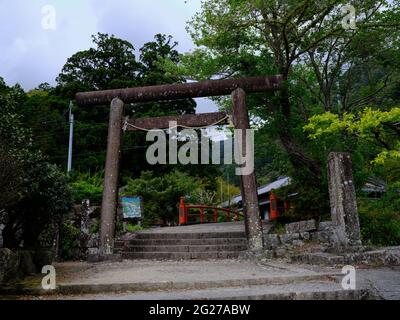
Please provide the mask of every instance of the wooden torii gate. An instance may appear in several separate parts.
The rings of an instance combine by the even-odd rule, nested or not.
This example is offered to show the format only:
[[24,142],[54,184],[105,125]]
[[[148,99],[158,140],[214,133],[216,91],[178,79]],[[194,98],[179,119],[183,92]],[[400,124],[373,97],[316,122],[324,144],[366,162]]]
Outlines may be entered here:
[[[104,184],[101,212],[100,246],[99,255],[104,256],[113,254],[115,219],[118,201],[118,183],[121,137],[123,126],[123,115],[124,103],[133,103],[172,100],[213,96],[232,95],[233,107],[233,123],[236,129],[250,129],[248,112],[246,104],[246,93],[262,92],[280,90],[283,81],[281,75],[263,76],[223,80],[211,80],[199,82],[109,90],[77,93],[76,98],[78,106],[89,106],[102,105],[111,103],[107,147]],[[259,250],[263,248],[263,236],[258,203],[256,177],[254,172],[248,175],[241,176],[241,190],[244,207],[246,233],[250,250]],[[128,123],[132,124],[131,128],[138,127],[147,129],[160,128],[168,128],[168,121],[177,121],[178,125],[184,125],[188,127],[208,126],[221,119],[221,113],[175,116],[141,119],[131,119]]]

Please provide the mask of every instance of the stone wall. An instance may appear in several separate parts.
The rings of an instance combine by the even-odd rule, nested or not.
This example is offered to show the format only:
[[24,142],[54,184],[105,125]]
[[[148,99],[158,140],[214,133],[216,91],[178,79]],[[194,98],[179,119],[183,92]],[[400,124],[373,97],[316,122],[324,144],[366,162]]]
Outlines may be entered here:
[[5,248],[0,248],[0,284],[3,284],[11,280],[15,280],[30,275],[41,273],[43,266],[53,264],[54,255],[54,250],[44,248],[31,250],[19,249],[12,250]]
[[331,245],[333,234],[333,226],[331,221],[326,221],[318,223],[314,220],[304,221],[296,222],[285,225],[285,229],[286,233],[282,234],[275,234],[273,233],[264,235],[265,241],[265,248],[269,253],[269,257],[284,257],[292,251],[300,248],[310,243],[318,244],[327,247]]
[[0,224],[0,248],[4,247],[3,246],[3,240],[2,233],[4,229],[5,225],[4,224]]
[[[99,236],[98,232],[92,233],[93,227],[97,220],[100,216],[100,206],[91,206],[89,200],[85,200],[79,205],[75,205],[72,211],[69,215],[64,221],[64,223],[68,223],[79,229],[79,233],[76,247],[72,248],[71,252],[68,253],[68,259],[77,260],[85,260],[89,254],[93,254],[97,253],[99,244]],[[65,253],[60,252],[60,256],[65,259]],[[66,239],[60,238],[61,243]]]

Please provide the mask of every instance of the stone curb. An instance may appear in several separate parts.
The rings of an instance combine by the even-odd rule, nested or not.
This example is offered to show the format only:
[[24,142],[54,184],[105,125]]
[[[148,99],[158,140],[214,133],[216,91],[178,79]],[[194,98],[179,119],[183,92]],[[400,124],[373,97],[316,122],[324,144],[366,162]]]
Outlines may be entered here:
[[165,282],[151,283],[147,282],[143,283],[122,283],[100,284],[59,284],[55,290],[44,290],[40,288],[23,288],[19,287],[13,288],[0,288],[0,295],[8,296],[15,295],[54,295],[61,294],[65,295],[84,294],[110,293],[127,292],[134,292],[139,291],[144,292],[164,290],[192,290],[216,288],[249,286],[264,285],[280,285],[303,281],[320,280],[338,282],[339,277],[344,275],[337,273],[320,273],[322,274],[310,275],[275,277],[265,278],[243,279],[220,280],[212,281],[190,282]]
[[287,292],[266,294],[258,295],[236,296],[212,299],[213,300],[367,300],[374,299],[370,292],[366,289],[358,289],[356,290],[334,290],[330,291],[298,292]]

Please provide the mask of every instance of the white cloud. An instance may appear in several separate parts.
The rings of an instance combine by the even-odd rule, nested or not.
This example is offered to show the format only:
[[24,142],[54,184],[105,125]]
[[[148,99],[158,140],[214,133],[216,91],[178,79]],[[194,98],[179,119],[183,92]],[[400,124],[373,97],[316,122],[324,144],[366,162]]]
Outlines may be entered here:
[[[179,44],[178,49],[181,53],[193,49],[193,44],[185,29],[186,23],[200,8],[200,1],[194,0],[104,0],[37,0],[33,1],[21,0],[0,0],[0,74],[10,86],[18,82],[27,90],[31,89],[43,82],[55,83],[55,79],[68,58],[77,51],[84,50],[92,46],[91,35],[101,32],[108,33],[127,40],[134,44],[137,50],[146,42],[153,40],[154,35],[158,33],[171,34]],[[42,8],[46,5],[54,6],[56,13],[56,30],[43,30],[42,25]],[[206,101],[202,101],[205,105],[204,112],[215,108],[214,104]]]

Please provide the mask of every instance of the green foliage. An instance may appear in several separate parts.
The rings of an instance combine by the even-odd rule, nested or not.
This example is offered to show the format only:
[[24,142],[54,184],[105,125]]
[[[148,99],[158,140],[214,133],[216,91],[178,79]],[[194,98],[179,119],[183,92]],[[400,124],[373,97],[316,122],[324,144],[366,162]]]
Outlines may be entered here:
[[134,86],[140,66],[136,60],[133,45],[127,41],[102,33],[92,36],[93,42],[97,47],[76,53],[68,59],[57,79],[60,86],[67,88],[85,90],[98,90],[123,87],[130,86]]
[[3,232],[5,247],[18,247],[22,242],[26,246],[36,246],[41,233],[45,231],[49,224],[59,221],[62,215],[68,211],[71,205],[71,195],[66,178],[55,165],[49,163],[40,151],[34,148],[30,130],[25,128],[22,121],[22,117],[19,112],[18,103],[22,103],[25,98],[23,91],[19,87],[3,88],[0,97],[0,154],[13,162],[2,163],[4,172],[15,169],[18,174],[13,181],[6,182],[16,194],[9,193],[10,199],[0,203],[0,211],[4,209],[8,217],[8,221]]
[[[263,119],[262,132],[256,141],[256,171],[258,180],[263,183],[273,180],[281,174],[293,177],[293,191],[302,194],[295,199],[297,210],[315,214],[323,214],[327,211],[326,158],[330,151],[347,151],[353,154],[354,174],[357,184],[361,186],[363,180],[370,171],[368,160],[370,153],[378,154],[374,141],[362,142],[348,133],[339,132],[311,142],[303,129],[313,115],[328,111],[335,117],[346,118],[345,112],[355,114],[367,105],[371,105],[374,109],[390,110],[399,100],[398,90],[399,86],[399,26],[400,17],[397,3],[375,0],[354,2],[357,12],[357,30],[345,30],[342,26],[343,14],[340,9],[348,2],[338,0],[325,2],[302,0],[298,1],[284,0],[278,2],[271,0],[207,0],[202,2],[202,8],[188,24],[188,30],[197,47],[194,51],[184,56],[180,64],[164,63],[170,72],[182,73],[196,79],[206,79],[218,77],[234,77],[263,74],[282,74],[285,81],[283,88],[275,94],[249,95],[247,101],[250,113]],[[388,139],[391,148],[386,148],[377,160],[382,162],[382,158],[394,158],[400,146]]]
[[383,111],[378,109],[366,108],[357,114],[345,113],[341,119],[339,115],[328,112],[321,115],[316,115],[310,118],[309,123],[304,128],[310,139],[317,139],[324,136],[330,136],[334,134],[346,132],[357,137],[360,141],[377,142],[381,144],[381,149],[374,159],[372,163],[383,165],[387,159],[392,159],[400,161],[400,137],[399,133],[400,113],[400,108],[395,107],[387,111]]
[[[7,241],[18,245],[21,239],[12,239],[15,234],[22,234],[27,243],[32,243],[35,236],[49,220],[62,215],[68,208],[71,196],[63,174],[48,161],[65,167],[68,141],[67,111],[69,103],[78,91],[185,82],[188,77],[199,80],[282,73],[285,82],[282,90],[276,93],[248,94],[247,103],[252,119],[259,122],[256,137],[256,171],[258,182],[265,184],[284,174],[293,177],[293,185],[278,192],[285,199],[292,193],[298,193],[297,197],[290,199],[296,208],[288,220],[327,214],[326,157],[331,150],[352,152],[356,185],[360,188],[367,175],[375,174],[395,186],[399,179],[399,108],[392,108],[400,103],[400,54],[398,1],[355,1],[357,12],[357,30],[345,30],[341,25],[342,15],[340,8],[348,2],[341,0],[316,2],[312,1],[272,0],[203,0],[201,10],[187,26],[197,48],[189,54],[180,55],[171,36],[157,34],[154,40],[143,45],[137,53],[129,41],[101,33],[93,36],[94,47],[76,53],[68,59],[58,78],[56,89],[44,83],[26,94],[18,85],[10,89],[0,78],[0,208],[10,212],[11,221],[5,231]],[[145,140],[142,132],[126,134],[122,151],[121,172],[123,182],[129,182],[125,194],[142,195],[145,201],[145,225],[160,218],[167,222],[177,221],[177,204],[181,195],[189,201],[213,204],[221,199],[220,182],[225,196],[237,192],[220,179],[216,184],[217,167],[203,166],[149,166],[144,157]],[[97,106],[90,108],[75,107],[74,168],[77,172],[97,172],[104,166],[109,106]],[[386,230],[383,224],[399,210],[394,197],[390,200],[379,200],[362,212],[365,238],[375,242],[393,242],[379,239]],[[125,106],[125,115],[135,117],[193,113],[196,105],[192,99]],[[100,203],[102,188],[102,173],[85,173],[73,175],[70,184],[75,202],[88,198],[95,203]],[[222,175],[230,174],[232,184],[240,185],[232,166],[226,166]],[[217,98],[223,109],[231,110],[231,99]],[[370,212],[381,212],[388,218],[382,219]],[[71,225],[66,227],[66,234],[74,235]],[[371,168],[370,161],[380,165]]]
[[[233,197],[239,194],[240,194],[240,188],[232,184],[230,180],[229,184],[224,178],[220,177],[219,176],[216,180],[216,185],[217,191],[214,202],[210,202],[210,204],[218,204],[222,201],[223,202],[227,201]],[[202,202],[201,199],[196,203],[203,204],[206,202]]]
[[79,242],[80,228],[78,228],[71,222],[66,222],[62,224],[60,232],[60,254],[62,259],[67,260],[72,259],[75,255],[75,251],[79,246]]
[[105,175],[100,171],[93,174],[89,173],[79,173],[75,175],[72,179],[70,186],[72,190],[73,198],[75,203],[81,203],[82,200],[89,199],[92,204],[97,204],[97,205],[101,204],[102,195],[103,189],[103,176]]
[[383,246],[400,245],[400,181],[395,182],[395,183],[388,185],[388,189],[381,199],[372,199],[364,198],[360,200],[359,207],[359,213],[361,230],[363,241],[374,245]]
[[101,220],[100,218],[96,218],[94,221],[93,225],[92,223],[89,233],[93,235],[99,233],[101,225]]
[[[75,98],[75,94],[80,91],[85,91],[154,85],[185,82],[184,77],[166,73],[160,61],[167,59],[178,64],[180,57],[175,48],[177,44],[173,41],[171,36],[157,34],[154,40],[146,43],[139,50],[138,60],[136,56],[136,50],[130,42],[111,35],[99,33],[93,37],[94,48],[78,52],[69,58],[57,79],[57,87],[50,91],[49,97],[40,99],[50,112],[56,108],[59,114],[65,112],[69,102]],[[94,171],[104,166],[105,159],[109,110],[109,104],[87,108],[76,107],[73,111],[75,117],[74,158],[73,169],[79,171]],[[161,170],[151,168],[145,160],[143,149],[149,144],[145,141],[145,136],[143,132],[132,132],[125,136],[122,153],[121,170],[124,176],[137,177],[141,170]],[[125,115],[131,117],[159,116],[163,115],[195,113],[196,102],[192,99],[149,103],[127,104],[124,109]],[[50,126],[51,135],[45,145],[50,147],[45,150],[54,155],[54,160],[61,164],[66,165],[66,148],[68,144],[68,132],[65,118],[63,129],[59,126],[53,130]]]
[[126,226],[126,231],[128,232],[132,232],[139,231],[144,229],[141,225],[128,223]]
[[287,222],[287,221],[283,223],[280,220],[282,219],[278,219],[273,222],[274,225],[273,230],[274,235],[275,234],[285,234],[286,232],[285,225]]
[[145,224],[152,224],[156,219],[161,219],[166,223],[168,222],[173,223],[178,221],[178,206],[180,197],[193,194],[199,190],[203,189],[203,183],[201,179],[189,176],[188,174],[177,171],[173,171],[162,176],[155,176],[153,172],[142,172],[140,179],[130,179],[126,188],[124,194],[129,195],[140,196],[143,198],[144,206],[144,218]]

